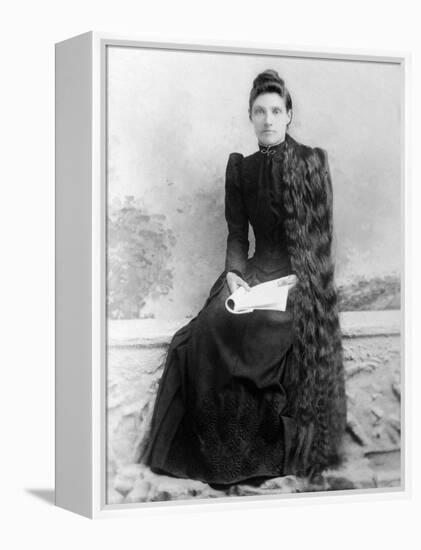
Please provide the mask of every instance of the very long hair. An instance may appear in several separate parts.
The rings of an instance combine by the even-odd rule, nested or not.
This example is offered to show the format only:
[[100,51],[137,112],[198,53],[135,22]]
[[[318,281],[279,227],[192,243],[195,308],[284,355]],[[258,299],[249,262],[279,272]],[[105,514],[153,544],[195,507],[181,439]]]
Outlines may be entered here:
[[332,256],[332,185],[328,165],[323,162],[324,152],[320,149],[313,149],[300,144],[288,136],[281,167],[284,181],[283,196],[285,211],[285,228],[292,268],[299,281],[291,293],[293,316],[293,332],[292,363],[288,381],[292,412],[298,423],[299,429],[298,446],[304,448],[297,474],[317,473],[337,460],[341,440],[346,422],[346,407],[341,333],[340,329],[337,292],[334,281],[334,264]]

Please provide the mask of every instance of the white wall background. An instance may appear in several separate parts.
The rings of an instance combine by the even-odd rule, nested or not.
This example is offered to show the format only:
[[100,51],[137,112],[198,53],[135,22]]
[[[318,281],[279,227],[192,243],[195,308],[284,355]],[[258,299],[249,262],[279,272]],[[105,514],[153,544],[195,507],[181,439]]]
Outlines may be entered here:
[[[2,378],[0,399],[2,430],[2,514],[1,545],[5,548],[66,549],[99,547],[104,549],[150,547],[157,548],[196,548],[198,544],[205,549],[240,547],[249,549],[268,547],[343,549],[413,549],[419,547],[420,470],[420,431],[416,419],[421,417],[420,402],[415,393],[421,387],[419,338],[421,305],[419,289],[415,285],[421,279],[418,238],[421,231],[419,211],[421,174],[418,158],[421,141],[421,123],[418,99],[421,95],[421,46],[416,2],[402,0],[393,2],[357,0],[351,3],[324,0],[283,3],[279,0],[262,3],[217,1],[206,3],[186,0],[144,3],[122,0],[118,3],[104,1],[18,1],[2,5],[1,34],[2,81],[0,105],[2,166],[1,236],[2,264],[1,274],[2,336],[1,356]],[[381,496],[374,502],[323,502],[316,505],[314,500],[270,508],[253,508],[235,511],[181,512],[176,509],[154,516],[93,523],[52,506],[28,491],[52,491],[54,469],[53,435],[54,287],[54,219],[53,202],[54,104],[53,99],[54,43],[92,28],[136,36],[186,40],[213,39],[253,41],[289,45],[396,50],[411,50],[413,54],[413,105],[409,134],[414,158],[411,167],[413,183],[409,198],[411,239],[408,260],[412,285],[407,305],[414,318],[408,330],[407,352],[412,354],[413,372],[407,381],[414,426],[407,434],[413,452],[412,457],[414,488],[412,498],[398,501]]]
[[274,68],[285,80],[293,99],[293,121],[289,131],[300,142],[328,150],[334,189],[334,219],[337,266],[336,275],[338,283],[384,275],[399,275],[401,263],[400,238],[401,144],[401,68],[395,64],[301,58],[157,50],[115,47],[109,49],[108,79],[109,165],[108,191],[109,201],[131,195],[140,200],[145,212],[165,215],[165,226],[173,230],[176,240],[169,268],[173,271],[173,290],[153,302],[146,309],[158,317],[194,315],[203,304],[214,281],[224,268],[227,229],[224,217],[224,174],[229,153],[236,150],[248,155],[257,150],[257,141],[247,113],[249,92],[255,75],[268,68]]

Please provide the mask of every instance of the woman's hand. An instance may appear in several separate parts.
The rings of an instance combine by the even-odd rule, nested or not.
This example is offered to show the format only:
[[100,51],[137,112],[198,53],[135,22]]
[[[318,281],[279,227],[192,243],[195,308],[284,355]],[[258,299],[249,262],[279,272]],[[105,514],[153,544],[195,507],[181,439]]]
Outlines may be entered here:
[[250,287],[246,281],[245,281],[239,276],[235,273],[229,271],[226,275],[226,280],[231,293],[232,293],[239,287],[244,287],[248,292],[250,289]]

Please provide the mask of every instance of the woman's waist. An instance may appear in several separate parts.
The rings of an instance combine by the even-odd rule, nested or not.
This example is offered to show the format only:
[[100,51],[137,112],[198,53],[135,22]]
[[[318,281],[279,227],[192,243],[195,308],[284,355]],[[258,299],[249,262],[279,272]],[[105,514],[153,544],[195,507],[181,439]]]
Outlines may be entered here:
[[280,263],[289,261],[289,255],[285,241],[277,244],[260,239],[256,239],[255,249],[254,256],[258,261],[265,262],[276,262]]
[[271,273],[277,271],[282,272],[282,275],[291,273],[291,265],[290,258],[286,250],[257,249],[250,261],[252,265],[267,273]]

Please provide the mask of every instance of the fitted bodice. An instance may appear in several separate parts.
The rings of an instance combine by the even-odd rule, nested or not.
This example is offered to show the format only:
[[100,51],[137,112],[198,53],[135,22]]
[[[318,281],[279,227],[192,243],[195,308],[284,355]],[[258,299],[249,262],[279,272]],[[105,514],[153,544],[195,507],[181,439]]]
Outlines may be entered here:
[[240,274],[244,274],[248,258],[249,246],[248,236],[249,224],[251,224],[255,237],[255,253],[252,260],[254,265],[269,274],[276,271],[287,274],[292,273],[284,224],[285,217],[284,202],[283,162],[288,138],[288,134],[282,143],[266,147],[259,144],[259,150],[253,154],[245,157],[239,153],[231,153],[227,166],[226,179],[225,212],[228,228],[227,249],[225,267],[226,271],[236,271]]
[[282,160],[285,141],[280,144],[267,147],[259,144],[259,151],[251,157],[248,166],[245,158],[245,169],[243,173],[246,177],[247,182],[244,188],[246,193],[245,199],[250,223],[252,225],[255,237],[255,252],[254,257],[255,261],[263,270],[268,271],[276,270],[284,267],[286,272],[290,272],[290,262],[284,225],[285,215],[284,211],[283,198]]

